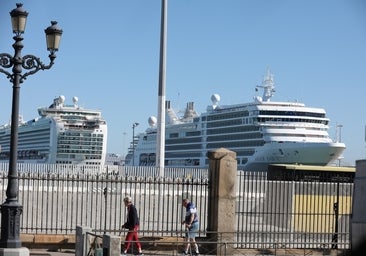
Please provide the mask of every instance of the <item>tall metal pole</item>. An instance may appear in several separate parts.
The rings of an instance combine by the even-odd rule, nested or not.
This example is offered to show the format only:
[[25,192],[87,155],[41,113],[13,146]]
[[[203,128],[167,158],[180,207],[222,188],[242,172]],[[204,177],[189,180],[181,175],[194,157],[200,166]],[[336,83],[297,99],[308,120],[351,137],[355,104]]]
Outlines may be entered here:
[[[104,210],[104,234],[106,234],[107,226],[107,191],[108,191],[107,187],[107,183],[106,182],[106,187],[105,187],[103,192],[105,201]],[[106,177],[108,181],[108,168],[107,170],[107,177]]]
[[140,124],[136,122],[134,124],[133,122],[132,129],[133,129],[132,132],[133,132],[132,139],[132,166],[134,166],[135,150],[135,128]]
[[165,103],[166,97],[165,99],[166,84],[165,86],[166,80],[166,44],[167,24],[166,19],[167,21],[167,0],[162,0],[161,17],[160,51],[159,72],[159,78],[158,101],[158,118],[157,141],[157,155],[156,153],[157,160],[156,164],[159,169],[159,176],[164,176],[165,154]]
[[134,161],[135,147],[134,135],[134,131],[135,127],[133,123],[132,130],[132,166],[134,166]]
[[336,201],[333,205],[334,217],[334,233],[332,237],[332,244],[331,248],[334,249],[338,249],[338,230],[339,222],[338,224],[339,214],[339,193],[340,177],[337,177],[336,197]]
[[126,138],[126,134],[128,133],[124,132],[123,133],[122,149],[122,157],[125,158],[126,152],[125,153]]
[[[342,136],[341,132],[343,125],[341,124],[337,124],[336,129],[337,127],[336,134],[337,134],[336,138],[336,142],[337,142],[341,143],[342,141]],[[341,166],[341,161],[343,157],[341,156],[339,156],[338,159],[338,166]]]
[[[19,104],[20,84],[25,80],[27,76],[32,75],[41,70],[50,69],[54,63],[56,57],[55,53],[58,49],[58,45],[62,32],[57,26],[57,22],[51,22],[52,25],[46,29],[47,47],[50,52],[50,64],[44,65],[37,56],[29,55],[22,56],[23,40],[22,34],[24,33],[25,24],[28,13],[22,8],[22,4],[18,3],[17,8],[10,12],[13,27],[14,39],[15,43],[13,44],[14,52],[13,56],[7,53],[0,53],[0,73],[4,73],[13,85],[12,101],[11,125],[8,179],[6,194],[6,200],[1,206],[1,227],[0,248],[21,248],[20,233],[20,216],[23,210],[22,206],[18,201],[18,195],[19,189],[18,184],[17,157],[19,114]],[[29,72],[22,73],[23,68]],[[11,72],[5,70],[12,68]]]

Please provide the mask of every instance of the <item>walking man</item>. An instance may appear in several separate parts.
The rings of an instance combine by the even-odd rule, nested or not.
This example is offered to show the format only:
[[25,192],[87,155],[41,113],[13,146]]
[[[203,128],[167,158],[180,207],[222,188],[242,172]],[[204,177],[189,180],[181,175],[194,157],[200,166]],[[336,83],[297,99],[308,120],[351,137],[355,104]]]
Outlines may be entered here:
[[197,244],[195,238],[198,232],[199,228],[199,223],[197,211],[196,207],[188,198],[182,200],[182,206],[186,208],[186,212],[185,219],[181,223],[185,225],[186,233],[186,240],[184,252],[183,251],[184,255],[188,255],[189,253],[190,248],[191,244],[194,249],[194,254],[199,255],[198,245]]
[[132,201],[131,197],[128,196],[123,199],[125,205],[127,209],[127,221],[122,226],[122,228],[124,228],[128,229],[128,232],[126,236],[125,241],[124,250],[122,255],[126,255],[128,250],[130,247],[132,241],[135,242],[138,250],[138,254],[136,255],[142,255],[142,251],[138,236],[139,220],[139,219],[136,208],[133,204]]

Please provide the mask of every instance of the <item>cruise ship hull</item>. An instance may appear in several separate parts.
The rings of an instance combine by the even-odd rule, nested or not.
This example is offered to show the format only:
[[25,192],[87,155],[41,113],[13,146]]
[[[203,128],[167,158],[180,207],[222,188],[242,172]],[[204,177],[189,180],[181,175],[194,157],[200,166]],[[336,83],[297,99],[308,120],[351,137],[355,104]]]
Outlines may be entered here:
[[339,159],[345,149],[345,144],[333,142],[327,143],[289,143],[275,143],[280,145],[266,145],[258,149],[253,157],[249,159],[247,164],[242,166],[239,165],[239,169],[242,169],[256,171],[262,171],[267,170],[269,164],[291,164],[312,165],[325,166],[331,164],[336,164],[335,161]]
[[[208,106],[206,112],[199,114],[194,110],[192,101],[188,103],[183,115],[179,117],[170,106],[169,100],[166,105],[165,150],[164,162],[165,166],[176,167],[198,167],[207,168],[209,164],[206,152],[221,148],[225,148],[236,153],[238,169],[253,171],[266,171],[269,164],[295,164],[324,166],[337,163],[346,147],[344,143],[339,142],[341,138],[331,139],[328,132],[330,119],[326,117],[326,112],[323,108],[309,107],[299,102],[289,102],[271,101],[274,91],[273,76],[268,72],[261,86],[256,87],[263,89],[263,97],[256,96],[252,102],[229,105],[219,105],[220,98],[217,94],[211,95],[212,105]],[[145,132],[138,135],[131,144],[130,151],[126,158],[126,165],[156,165],[157,125],[156,118],[150,117],[149,121],[150,127]]]
[[[337,160],[341,159],[343,153],[346,147],[345,147],[344,143],[332,142],[322,142],[324,143],[312,142],[302,143],[296,142],[273,142],[257,148],[252,156],[248,158],[245,164],[241,163],[240,157],[238,157],[238,170],[259,171],[267,171],[269,164],[288,164],[311,165],[319,166],[334,165],[338,164]],[[147,140],[141,139],[139,142],[143,141],[144,145],[140,145],[136,148],[135,155],[135,160],[138,165],[147,165],[151,166],[156,164],[155,160],[156,156],[154,135],[151,135],[153,139]],[[201,168],[208,168],[208,163],[207,152],[215,150],[216,149],[205,149],[201,151],[201,155],[194,164],[191,158],[186,157],[182,159],[169,157],[164,160],[167,167],[185,167],[189,166]],[[234,149],[227,148],[235,152],[242,149]],[[191,152],[182,153],[188,156]],[[169,135],[169,129],[167,133]]]
[[[77,103],[78,99],[73,97],[74,105],[68,105],[64,104],[64,97],[60,96],[48,107],[43,107],[38,109],[40,117],[27,121],[19,120],[18,134],[17,163],[35,163],[58,164],[76,164],[94,166],[104,164],[105,160],[107,143],[107,126],[106,122],[102,117],[100,111],[81,108]],[[10,154],[10,133],[11,129],[10,124],[0,126],[0,162],[8,162]]]

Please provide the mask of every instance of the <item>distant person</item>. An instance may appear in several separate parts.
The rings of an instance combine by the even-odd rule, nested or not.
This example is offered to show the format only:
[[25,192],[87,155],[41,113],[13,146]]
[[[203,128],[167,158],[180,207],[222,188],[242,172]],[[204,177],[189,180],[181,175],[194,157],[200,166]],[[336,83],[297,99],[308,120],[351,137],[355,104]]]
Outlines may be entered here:
[[184,251],[184,255],[188,255],[190,250],[190,246],[194,247],[194,253],[199,256],[199,250],[195,238],[197,235],[199,228],[199,221],[196,206],[188,199],[183,199],[182,202],[182,206],[186,208],[186,212],[185,219],[181,223],[185,225],[186,235],[185,239],[186,238]]
[[136,245],[138,250],[138,254],[136,255],[142,255],[142,251],[138,236],[139,223],[139,219],[137,211],[135,206],[133,205],[131,197],[128,196],[123,199],[125,205],[127,209],[127,219],[126,223],[123,224],[122,227],[128,229],[128,232],[125,239],[124,250],[122,255],[126,255],[128,250],[129,249],[132,242],[133,241],[134,241]]

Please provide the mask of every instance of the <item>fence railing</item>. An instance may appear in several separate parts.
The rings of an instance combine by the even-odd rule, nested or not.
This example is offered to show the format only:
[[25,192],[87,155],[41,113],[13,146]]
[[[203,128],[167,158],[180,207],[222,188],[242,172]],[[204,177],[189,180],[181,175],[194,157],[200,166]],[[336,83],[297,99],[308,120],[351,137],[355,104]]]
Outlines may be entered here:
[[248,241],[240,245],[249,248],[264,246],[269,249],[274,245],[282,244],[288,248],[349,248],[350,219],[352,206],[353,184],[344,182],[340,176],[337,183],[333,173],[328,173],[328,180],[333,182],[305,181],[292,181],[284,176],[284,180],[268,180],[265,172],[238,172],[237,228],[238,232],[237,241]]
[[[84,166],[50,165],[34,165],[18,164],[19,184],[19,200],[23,207],[21,218],[21,232],[36,234],[74,234],[77,226],[86,226],[92,228],[96,235],[106,232],[119,236],[123,231],[121,227],[126,220],[126,212],[123,199],[127,194],[132,197],[139,213],[140,220],[141,236],[173,236],[184,231],[181,222],[185,213],[181,203],[182,199],[188,197],[197,204],[200,221],[200,236],[205,238],[208,215],[207,211],[209,182],[207,178],[208,170],[184,168],[176,169],[164,169],[164,177],[159,177],[159,169],[152,167],[124,167],[106,166],[99,168]],[[349,232],[349,223],[352,205],[353,183],[321,182],[315,181],[267,180],[266,172],[248,172],[238,171],[237,180],[238,188],[237,193],[236,216],[237,220],[236,241],[231,241],[241,248],[270,248],[284,246],[288,248],[349,248],[350,243]],[[6,198],[5,192],[7,187],[7,164],[0,164],[0,201],[4,202]]]

